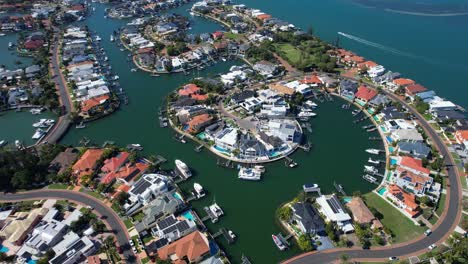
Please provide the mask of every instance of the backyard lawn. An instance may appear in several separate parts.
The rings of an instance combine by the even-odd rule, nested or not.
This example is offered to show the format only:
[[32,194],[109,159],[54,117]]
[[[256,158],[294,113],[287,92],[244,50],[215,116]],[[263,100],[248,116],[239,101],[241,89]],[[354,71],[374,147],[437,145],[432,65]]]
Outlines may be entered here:
[[290,44],[288,43],[283,43],[279,44],[274,44],[275,47],[280,51],[284,53],[288,61],[289,61],[292,63],[296,63],[299,61],[300,55],[300,51]]
[[426,228],[415,225],[413,222],[382,198],[376,194],[371,192],[365,195],[367,205],[374,208],[384,216],[381,220],[382,224],[393,232],[394,236],[394,243],[398,243],[410,240],[416,237],[424,232]]
[[437,206],[436,212],[438,216],[442,216],[441,215],[443,211],[445,206],[446,194],[441,193],[440,199]]
[[56,184],[52,184],[48,185],[48,189],[67,189],[68,187],[69,186],[65,184],[55,183]]

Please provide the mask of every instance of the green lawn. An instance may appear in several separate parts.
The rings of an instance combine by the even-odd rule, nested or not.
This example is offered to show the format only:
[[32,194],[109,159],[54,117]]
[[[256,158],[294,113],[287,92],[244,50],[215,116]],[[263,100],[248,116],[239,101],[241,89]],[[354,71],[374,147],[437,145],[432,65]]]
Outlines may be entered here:
[[437,207],[436,211],[437,215],[441,216],[441,215],[443,211],[445,206],[446,194],[444,194],[442,193],[438,204]]
[[48,185],[48,188],[51,189],[67,189],[68,187],[69,186],[65,184],[55,183],[56,184],[52,184]]
[[300,57],[300,51],[292,45],[288,43],[283,43],[279,44],[274,44],[275,47],[283,53],[284,53],[287,59],[288,60],[292,63],[296,63],[299,61]]
[[236,40],[243,38],[245,36],[242,34],[235,34],[231,32],[228,32],[224,33],[224,36],[229,39]]
[[127,229],[131,228],[132,226],[133,228],[133,224],[131,220],[130,219],[126,219],[125,221],[124,219],[124,223]]
[[423,233],[426,228],[418,226],[413,223],[413,222],[382,198],[376,194],[371,192],[365,195],[367,205],[374,208],[380,212],[384,216],[381,220],[383,225],[391,230],[395,236],[394,239],[394,243],[398,243],[410,240]]
[[91,191],[87,191],[86,189],[81,188],[80,191],[81,192],[85,193],[98,199],[103,200],[105,199],[105,197],[99,193]]

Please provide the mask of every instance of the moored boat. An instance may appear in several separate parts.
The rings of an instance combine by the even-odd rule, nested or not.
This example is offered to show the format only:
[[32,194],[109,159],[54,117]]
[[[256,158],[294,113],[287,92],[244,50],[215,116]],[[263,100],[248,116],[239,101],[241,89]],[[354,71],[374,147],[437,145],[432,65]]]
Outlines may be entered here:
[[278,236],[274,235],[272,235],[272,238],[275,244],[278,248],[279,250],[283,251],[287,248],[284,244],[280,239]]
[[261,172],[258,170],[254,168],[241,167],[239,171],[238,176],[239,179],[248,180],[257,181],[261,179]]
[[368,153],[372,154],[377,155],[380,153],[380,150],[376,149],[366,149],[365,151]]
[[204,197],[206,194],[202,186],[198,183],[194,183],[194,186],[195,194],[197,197],[198,198]]
[[6,146],[5,145],[9,142],[7,140],[1,140],[0,143],[0,147]]
[[175,164],[177,169],[182,175],[185,178],[189,178],[193,175],[192,174],[189,168],[185,163],[180,160],[175,160]]

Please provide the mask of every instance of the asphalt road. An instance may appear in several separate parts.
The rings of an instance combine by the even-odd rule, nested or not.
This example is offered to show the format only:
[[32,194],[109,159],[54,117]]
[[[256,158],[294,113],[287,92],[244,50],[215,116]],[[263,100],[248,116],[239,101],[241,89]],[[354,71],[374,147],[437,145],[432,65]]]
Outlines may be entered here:
[[430,125],[426,121],[424,117],[395,95],[388,92],[382,91],[388,96],[394,100],[400,102],[416,117],[436,146],[437,146],[445,160],[445,164],[448,165],[448,176],[450,184],[450,190],[446,205],[447,214],[443,215],[443,219],[437,225],[433,227],[433,231],[431,235],[426,238],[423,234],[419,239],[399,245],[398,244],[388,247],[384,247],[367,250],[359,249],[349,249],[331,250],[319,252],[306,253],[285,261],[284,263],[299,264],[322,263],[327,263],[335,261],[341,257],[344,253],[352,259],[387,259],[391,256],[403,256],[418,255],[417,253],[427,249],[430,245],[438,242],[451,233],[458,223],[459,219],[459,213],[461,209],[461,188],[456,169],[452,168],[453,161],[449,152],[446,146],[439,136]]
[[65,134],[69,127],[71,123],[69,116],[73,109],[73,106],[69,97],[66,83],[60,70],[59,59],[59,47],[58,43],[59,33],[59,29],[55,28],[54,34],[54,38],[51,43],[53,45],[51,50],[52,56],[50,61],[50,65],[52,80],[56,85],[60,98],[60,102],[63,107],[64,112],[55,125],[50,131],[41,141],[42,142],[55,143],[59,141],[61,137]]
[[124,223],[120,219],[118,215],[110,208],[101,201],[93,197],[83,193],[65,190],[39,190],[35,191],[18,193],[0,193],[0,201],[4,202],[15,201],[49,199],[59,199],[72,201],[93,207],[93,208],[111,228],[123,252],[125,259],[125,263],[137,263],[137,259],[133,252],[131,247],[128,242],[130,238]]

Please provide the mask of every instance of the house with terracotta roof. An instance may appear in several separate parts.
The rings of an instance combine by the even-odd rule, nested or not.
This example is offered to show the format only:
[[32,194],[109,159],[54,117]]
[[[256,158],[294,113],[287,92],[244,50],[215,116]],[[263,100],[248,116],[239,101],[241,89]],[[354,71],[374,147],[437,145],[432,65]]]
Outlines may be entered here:
[[359,69],[367,71],[374,67],[380,66],[378,64],[372,61],[363,61],[365,62],[358,63],[358,68],[361,68]]
[[123,166],[121,166],[118,170],[112,171],[106,174],[105,176],[101,178],[101,183],[105,184],[109,184],[113,182],[114,180],[118,180],[120,182],[128,183],[134,180],[138,176],[143,174],[148,170],[149,166],[147,163],[139,162],[135,162],[137,163],[127,163]]
[[219,31],[216,31],[212,33],[212,38],[215,40],[222,39],[224,35],[223,32]]
[[271,19],[271,15],[267,14],[260,14],[256,16],[256,18],[264,22],[265,21],[269,19]]
[[356,55],[351,55],[353,56],[348,56],[343,58],[341,61],[342,62],[346,65],[352,67],[354,67],[361,63],[362,63],[366,60],[364,58]]
[[393,177],[395,184],[402,188],[411,192],[417,196],[422,196],[427,192],[425,191],[430,189],[433,183],[433,178],[425,175],[416,174],[401,167],[400,167],[393,173]]
[[378,94],[377,91],[374,90],[364,85],[361,85],[355,94],[355,99],[359,105],[363,106],[369,102],[371,100]]
[[125,151],[124,152],[120,152],[115,156],[108,159],[104,160],[104,164],[101,168],[101,172],[107,173],[119,170],[128,160],[130,153],[129,153]]
[[161,260],[171,260],[173,264],[177,264],[196,263],[200,261],[205,257],[209,255],[209,242],[206,236],[202,232],[196,231],[163,247],[156,252]]
[[422,92],[426,91],[427,89],[423,86],[419,84],[411,84],[413,85],[409,85],[404,88],[405,90],[405,95],[413,100],[414,100],[415,95]]
[[88,149],[79,159],[73,166],[72,169],[72,174],[77,177],[78,183],[82,177],[86,175],[92,175],[96,169],[97,164],[98,160],[102,157],[104,150],[102,149]]
[[317,87],[323,84],[322,80],[315,74],[310,74],[312,75],[305,75],[303,79],[299,81],[303,84],[307,84],[313,87]]
[[204,128],[214,122],[214,118],[208,114],[202,114],[200,115],[194,116],[194,117],[186,123],[187,127],[186,131],[192,134],[195,134],[199,132]]
[[407,170],[415,174],[429,177],[430,173],[430,170],[422,166],[422,160],[413,158],[413,157],[404,156],[400,158],[398,165],[405,170]]
[[201,88],[194,84],[187,84],[182,88],[178,90],[178,94],[181,96],[189,97],[195,100],[199,101],[203,101],[207,99],[208,99],[208,95],[204,94],[200,94],[201,90]]
[[126,184],[123,184],[119,186],[112,195],[112,199],[115,199],[121,192],[125,192],[126,194],[130,189],[132,187]]
[[358,197],[353,197],[352,200],[345,204],[351,212],[353,217],[354,222],[356,222],[360,224],[369,224],[372,229],[382,228],[383,226],[379,220],[377,219],[366,205],[362,199]]
[[269,84],[269,88],[274,91],[281,95],[290,96],[294,94],[295,90],[292,88],[284,85],[278,82],[278,83]]
[[81,106],[81,113],[79,114],[86,116],[91,116],[95,114],[103,111],[108,105],[110,97],[107,93],[103,95],[99,96],[88,99],[89,100],[82,101]]
[[467,150],[468,152],[468,130],[457,130],[455,133],[455,138],[458,144],[460,144],[464,146],[465,150]]
[[403,87],[403,88],[407,86],[415,84],[415,81],[411,80],[412,79],[402,78],[398,78],[396,79],[395,79],[391,82],[387,83],[387,88],[392,91],[394,92],[395,91],[401,87]]
[[394,184],[390,184],[392,185],[389,185],[387,191],[385,195],[389,199],[396,205],[403,210],[406,214],[412,218],[416,217],[421,211],[420,207],[419,206],[416,202],[416,196],[413,194],[408,193],[398,186]]

